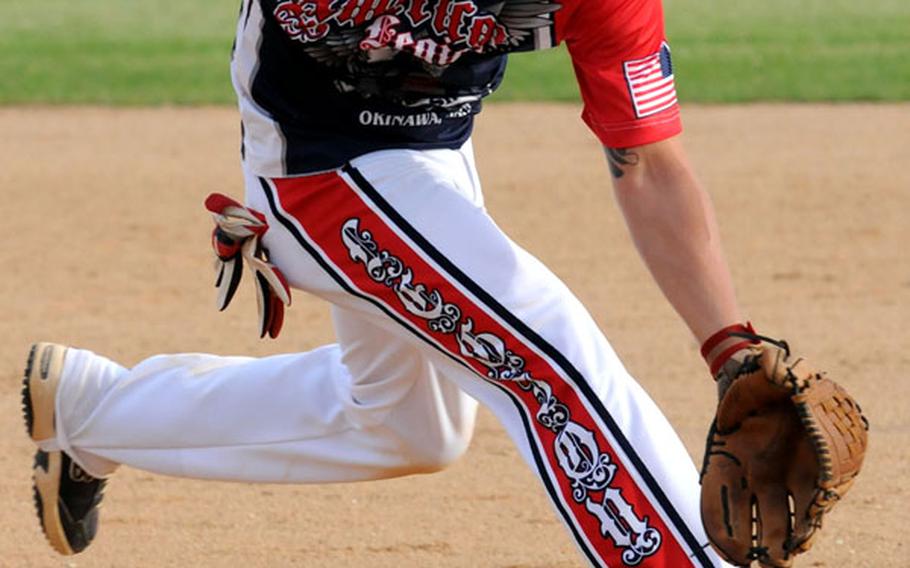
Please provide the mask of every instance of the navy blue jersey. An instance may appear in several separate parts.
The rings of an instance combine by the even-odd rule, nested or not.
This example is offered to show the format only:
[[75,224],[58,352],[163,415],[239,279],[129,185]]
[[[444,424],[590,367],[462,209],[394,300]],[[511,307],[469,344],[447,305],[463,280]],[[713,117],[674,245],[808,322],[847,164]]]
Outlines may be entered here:
[[336,168],[357,155],[384,148],[458,148],[470,136],[474,114],[480,111],[481,99],[495,90],[502,80],[508,51],[552,44],[551,13],[559,7],[546,1],[502,3],[487,8],[469,0],[247,0],[241,13],[233,65],[235,87],[253,115],[244,112],[244,153],[248,152],[257,128],[249,123],[267,121],[280,133],[282,148],[271,148],[281,154],[280,175],[294,175]]
[[[564,38],[570,49],[586,103],[585,119],[603,140],[625,131],[649,132],[650,121],[639,109],[657,109],[663,125],[675,117],[675,100],[651,97],[650,107],[646,83],[637,91],[624,82],[624,70],[663,48],[669,63],[669,48],[665,48],[659,0],[500,0],[244,0],[240,14],[231,71],[242,114],[244,162],[257,174],[273,177],[300,175],[338,168],[351,159],[372,151],[391,148],[459,148],[471,134],[474,115],[480,111],[482,99],[500,86],[509,52],[548,48]],[[671,74],[660,84],[673,86]]]

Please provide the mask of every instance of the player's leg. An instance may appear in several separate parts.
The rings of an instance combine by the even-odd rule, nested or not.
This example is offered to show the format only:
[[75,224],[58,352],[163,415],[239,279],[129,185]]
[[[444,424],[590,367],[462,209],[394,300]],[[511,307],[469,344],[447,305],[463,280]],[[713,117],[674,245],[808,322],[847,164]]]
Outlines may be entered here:
[[443,382],[417,346],[392,336],[366,316],[336,308],[333,313],[340,342],[307,352],[262,358],[224,357],[202,354],[160,355],[127,370],[84,350],[68,349],[57,397],[57,433],[46,449],[63,449],[95,477],[105,477],[121,464],[170,475],[227,480],[306,483],[359,481],[439,470],[466,450],[472,431],[477,404],[450,382]]
[[[39,519],[53,546],[64,555],[82,550],[94,537],[103,480],[122,463],[166,474],[244,481],[301,482],[333,482],[375,479],[439,470],[465,451],[473,429],[477,403],[451,384],[442,382],[420,347],[381,328],[385,315],[361,309],[356,314],[337,307],[333,312],[341,343],[309,352],[258,359],[191,354],[153,357],[130,370],[88,351],[45,344],[31,354],[25,380],[23,402],[30,436],[39,444],[34,471]],[[291,284],[320,294],[336,286],[307,253],[290,260],[303,276]]]
[[479,190],[460,180],[472,179],[470,157],[464,153],[388,151],[362,157],[343,171],[296,179],[261,180],[263,198],[251,197],[267,213],[275,234],[273,257],[284,268],[294,245],[310,254],[335,283],[338,293],[325,293],[337,303],[385,313],[389,322],[425,348],[444,374],[495,412],[541,479],[554,505],[588,560],[595,565],[720,565],[708,547],[699,520],[697,473],[682,443],[654,403],[630,377],[585,309],[553,274],[504,235],[472,196]]
[[35,502],[40,523],[52,547],[63,555],[85,550],[96,534],[105,479],[122,463],[166,474],[243,481],[300,482],[332,482],[370,480],[440,470],[465,451],[472,433],[477,404],[451,383],[442,381],[433,367],[411,342],[399,340],[361,315],[335,310],[341,343],[302,354],[258,359],[189,355],[154,357],[131,370],[90,352],[51,344],[37,344],[30,353],[24,381],[23,406],[29,435],[39,444],[34,463]]

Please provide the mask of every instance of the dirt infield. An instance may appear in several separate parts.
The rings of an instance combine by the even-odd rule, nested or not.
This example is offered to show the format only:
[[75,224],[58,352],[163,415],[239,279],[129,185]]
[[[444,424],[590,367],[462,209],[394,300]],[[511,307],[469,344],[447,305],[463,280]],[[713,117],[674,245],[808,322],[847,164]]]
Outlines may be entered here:
[[[242,194],[237,158],[238,120],[232,109],[135,110],[0,108],[0,184],[5,240],[0,252],[5,277],[0,280],[0,478],[0,566],[371,566],[570,567],[582,562],[534,479],[496,422],[484,411],[470,453],[447,472],[380,483],[316,486],[267,486],[178,480],[125,469],[110,484],[97,543],[82,556],[61,560],[46,545],[33,517],[29,478],[32,447],[23,432],[19,410],[20,370],[30,341],[43,339],[80,345],[130,364],[158,352],[202,351],[229,354],[261,354],[308,349],[333,340],[326,305],[298,293],[279,342],[256,341],[253,293],[245,281],[238,302],[222,315],[215,312],[208,238],[210,222],[201,202],[210,191]],[[803,566],[854,567],[907,566],[910,549],[900,538],[910,521],[910,492],[903,477],[910,469],[910,325],[910,169],[908,163],[910,106],[761,106],[684,108],[687,144],[697,169],[714,196],[742,302],[762,330],[791,339],[799,351],[828,368],[856,395],[872,421],[871,450],[864,473],[847,501],[836,510]],[[589,307],[632,372],[656,398],[698,461],[714,394],[693,340],[662,298],[637,259],[612,200],[603,156],[572,106],[491,105],[478,125],[475,144],[489,208],[509,234],[553,268]]]

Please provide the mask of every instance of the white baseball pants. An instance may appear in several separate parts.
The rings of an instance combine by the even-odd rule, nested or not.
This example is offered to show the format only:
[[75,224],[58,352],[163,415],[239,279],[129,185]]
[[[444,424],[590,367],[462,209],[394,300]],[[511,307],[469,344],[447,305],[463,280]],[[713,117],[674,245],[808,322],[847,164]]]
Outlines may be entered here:
[[307,352],[259,359],[192,354],[155,356],[128,370],[86,351],[70,350],[58,398],[58,444],[90,472],[104,477],[121,464],[170,475],[240,481],[308,483],[368,480],[438,470],[462,454],[470,443],[478,401],[494,411],[540,481],[585,558],[594,566],[721,566],[706,542],[698,511],[699,486],[696,471],[681,441],[653,402],[629,375],[586,310],[557,277],[503,233],[485,211],[469,142],[462,150],[386,150],[362,156],[341,170],[297,178],[263,179],[247,173],[247,205],[265,213],[270,229],[263,241],[292,286],[331,301],[338,343]]

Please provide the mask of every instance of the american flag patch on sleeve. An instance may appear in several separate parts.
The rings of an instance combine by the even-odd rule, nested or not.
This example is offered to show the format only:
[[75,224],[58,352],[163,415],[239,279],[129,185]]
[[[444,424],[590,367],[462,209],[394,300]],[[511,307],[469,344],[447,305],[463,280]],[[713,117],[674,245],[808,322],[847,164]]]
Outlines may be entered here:
[[631,97],[635,112],[637,118],[644,118],[655,114],[673,106],[677,101],[670,50],[668,44],[663,42],[658,52],[644,58],[623,62],[624,73]]

